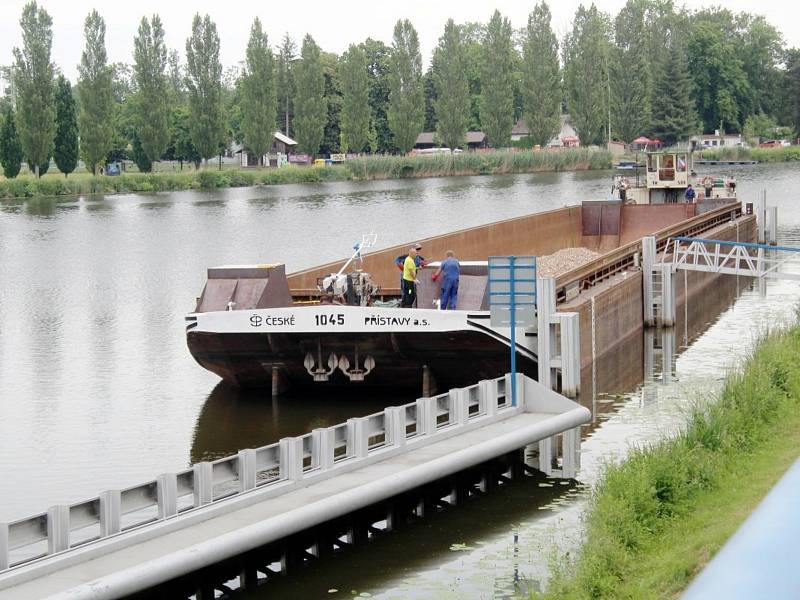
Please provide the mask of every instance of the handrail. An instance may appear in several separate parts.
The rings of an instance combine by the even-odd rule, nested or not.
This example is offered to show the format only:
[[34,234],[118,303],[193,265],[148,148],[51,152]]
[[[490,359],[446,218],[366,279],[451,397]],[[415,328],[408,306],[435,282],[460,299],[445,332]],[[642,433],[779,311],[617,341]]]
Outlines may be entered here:
[[0,573],[87,544],[233,498],[257,489],[323,476],[326,470],[356,466],[358,460],[399,446],[430,443],[432,439],[457,432],[459,427],[473,427],[517,414],[523,407],[512,407],[505,394],[507,376],[421,399],[398,407],[392,407],[330,427],[320,428],[301,436],[284,438],[278,442],[210,461],[197,463],[182,471],[163,474],[154,479],[120,490],[104,491],[96,497],[72,504],[54,506],[44,512],[10,522],[0,522]]

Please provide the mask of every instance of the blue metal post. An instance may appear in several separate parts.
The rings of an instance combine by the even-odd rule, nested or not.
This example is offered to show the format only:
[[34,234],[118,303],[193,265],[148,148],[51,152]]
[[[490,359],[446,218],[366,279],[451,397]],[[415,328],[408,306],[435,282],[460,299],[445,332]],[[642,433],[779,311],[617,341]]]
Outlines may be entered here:
[[511,354],[510,358],[511,368],[511,397],[512,407],[517,407],[516,372],[516,309],[515,286],[515,256],[509,256],[509,273],[510,285],[509,289],[510,295],[510,324],[511,328],[510,337],[510,346]]

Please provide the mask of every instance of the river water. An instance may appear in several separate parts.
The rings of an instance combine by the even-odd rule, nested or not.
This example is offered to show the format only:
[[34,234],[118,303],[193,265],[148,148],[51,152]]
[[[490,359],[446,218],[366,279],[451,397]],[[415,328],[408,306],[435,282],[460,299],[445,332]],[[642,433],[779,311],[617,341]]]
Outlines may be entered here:
[[[186,351],[183,318],[201,292],[207,267],[221,264],[284,261],[289,272],[343,257],[363,233],[376,232],[379,247],[607,195],[611,172],[572,173],[304,185],[86,198],[73,202],[46,200],[0,205],[0,522],[153,478],[157,474],[375,411],[406,398],[283,398],[273,402],[266,394],[237,392],[197,365]],[[289,577],[278,585],[306,597],[368,595],[390,598],[497,597],[539,585],[557,551],[574,545],[587,488],[525,479],[507,489],[321,565],[301,577]],[[630,350],[613,360],[634,364],[625,377],[595,372],[599,388],[581,401],[594,408],[594,421],[585,440],[581,482],[593,482],[603,461],[623,456],[630,445],[660,438],[682,423],[688,406],[706,391],[715,391],[726,369],[744,355],[757,333],[791,318],[800,290],[795,283],[770,282],[765,292],[743,279],[704,312],[705,318],[676,326],[673,343],[678,355],[662,359],[659,350],[668,340],[643,338],[641,351],[632,358]],[[800,173],[793,164],[734,168],[741,199],[752,201],[761,189],[768,189],[768,204],[779,205],[779,242],[800,245],[800,209],[793,203]],[[650,350],[655,367],[642,357]]]

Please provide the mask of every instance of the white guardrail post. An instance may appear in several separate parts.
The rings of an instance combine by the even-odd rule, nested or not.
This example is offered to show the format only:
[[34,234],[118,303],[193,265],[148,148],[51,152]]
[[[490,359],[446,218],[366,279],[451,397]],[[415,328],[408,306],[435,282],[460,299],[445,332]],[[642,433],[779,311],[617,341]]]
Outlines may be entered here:
[[121,490],[108,490],[103,492],[99,495],[100,527],[100,536],[105,537],[121,532]]
[[406,442],[406,434],[405,407],[389,407],[385,409],[387,422],[386,431],[386,437],[387,443],[397,447],[405,446]]
[[467,423],[469,416],[469,390],[465,388],[458,388],[451,390],[449,392],[453,409],[453,424],[464,425]]
[[239,450],[237,455],[238,459],[238,475],[240,482],[240,491],[247,491],[256,488],[256,451],[252,449]]
[[329,469],[333,466],[335,437],[335,431],[333,427],[317,428],[312,430],[313,448],[313,456],[312,460],[314,466],[323,470]]
[[9,536],[8,523],[0,523],[0,572],[9,568],[10,564],[9,547]]
[[291,481],[298,481],[302,479],[303,471],[303,451],[302,438],[294,437],[280,438],[279,445],[279,465],[280,479]]
[[157,483],[157,498],[159,519],[164,519],[176,516],[178,512],[177,507],[177,475],[174,473],[166,473],[158,476],[156,481]]
[[201,462],[193,465],[193,480],[194,506],[197,507],[211,503],[213,499],[213,465],[209,462]]
[[57,505],[50,507],[47,511],[47,524],[48,554],[52,554],[69,549],[70,525],[70,513],[68,505]]

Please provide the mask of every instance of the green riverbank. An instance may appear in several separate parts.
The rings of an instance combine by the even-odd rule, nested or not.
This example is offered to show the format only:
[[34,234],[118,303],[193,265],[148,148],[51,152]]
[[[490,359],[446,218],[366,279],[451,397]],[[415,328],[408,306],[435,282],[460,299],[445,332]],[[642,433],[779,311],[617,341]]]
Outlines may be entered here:
[[703,159],[712,160],[754,160],[760,162],[787,162],[800,161],[800,146],[785,146],[787,147],[769,148],[725,148],[717,150],[703,150],[701,154]]
[[289,166],[279,169],[231,169],[217,170],[212,168],[182,172],[127,173],[119,176],[94,176],[84,173],[77,173],[65,178],[59,174],[49,174],[37,180],[31,176],[20,176],[13,179],[0,179],[0,199],[14,199],[42,197],[185,190],[300,183],[314,183],[338,181],[367,180],[475,175],[487,175],[597,169],[611,169],[611,156],[608,152],[599,150],[570,149],[556,152],[534,151],[505,152],[468,152],[450,155],[428,155],[408,157],[376,156],[357,158],[337,166]]
[[608,467],[593,494],[587,515],[584,544],[574,563],[558,565],[547,592],[536,597],[549,599],[622,598],[673,598],[681,592],[735,531],[800,454],[800,325],[788,331],[773,334],[760,342],[743,368],[729,375],[717,400],[696,408],[680,435],[654,446],[633,451],[624,463]]

